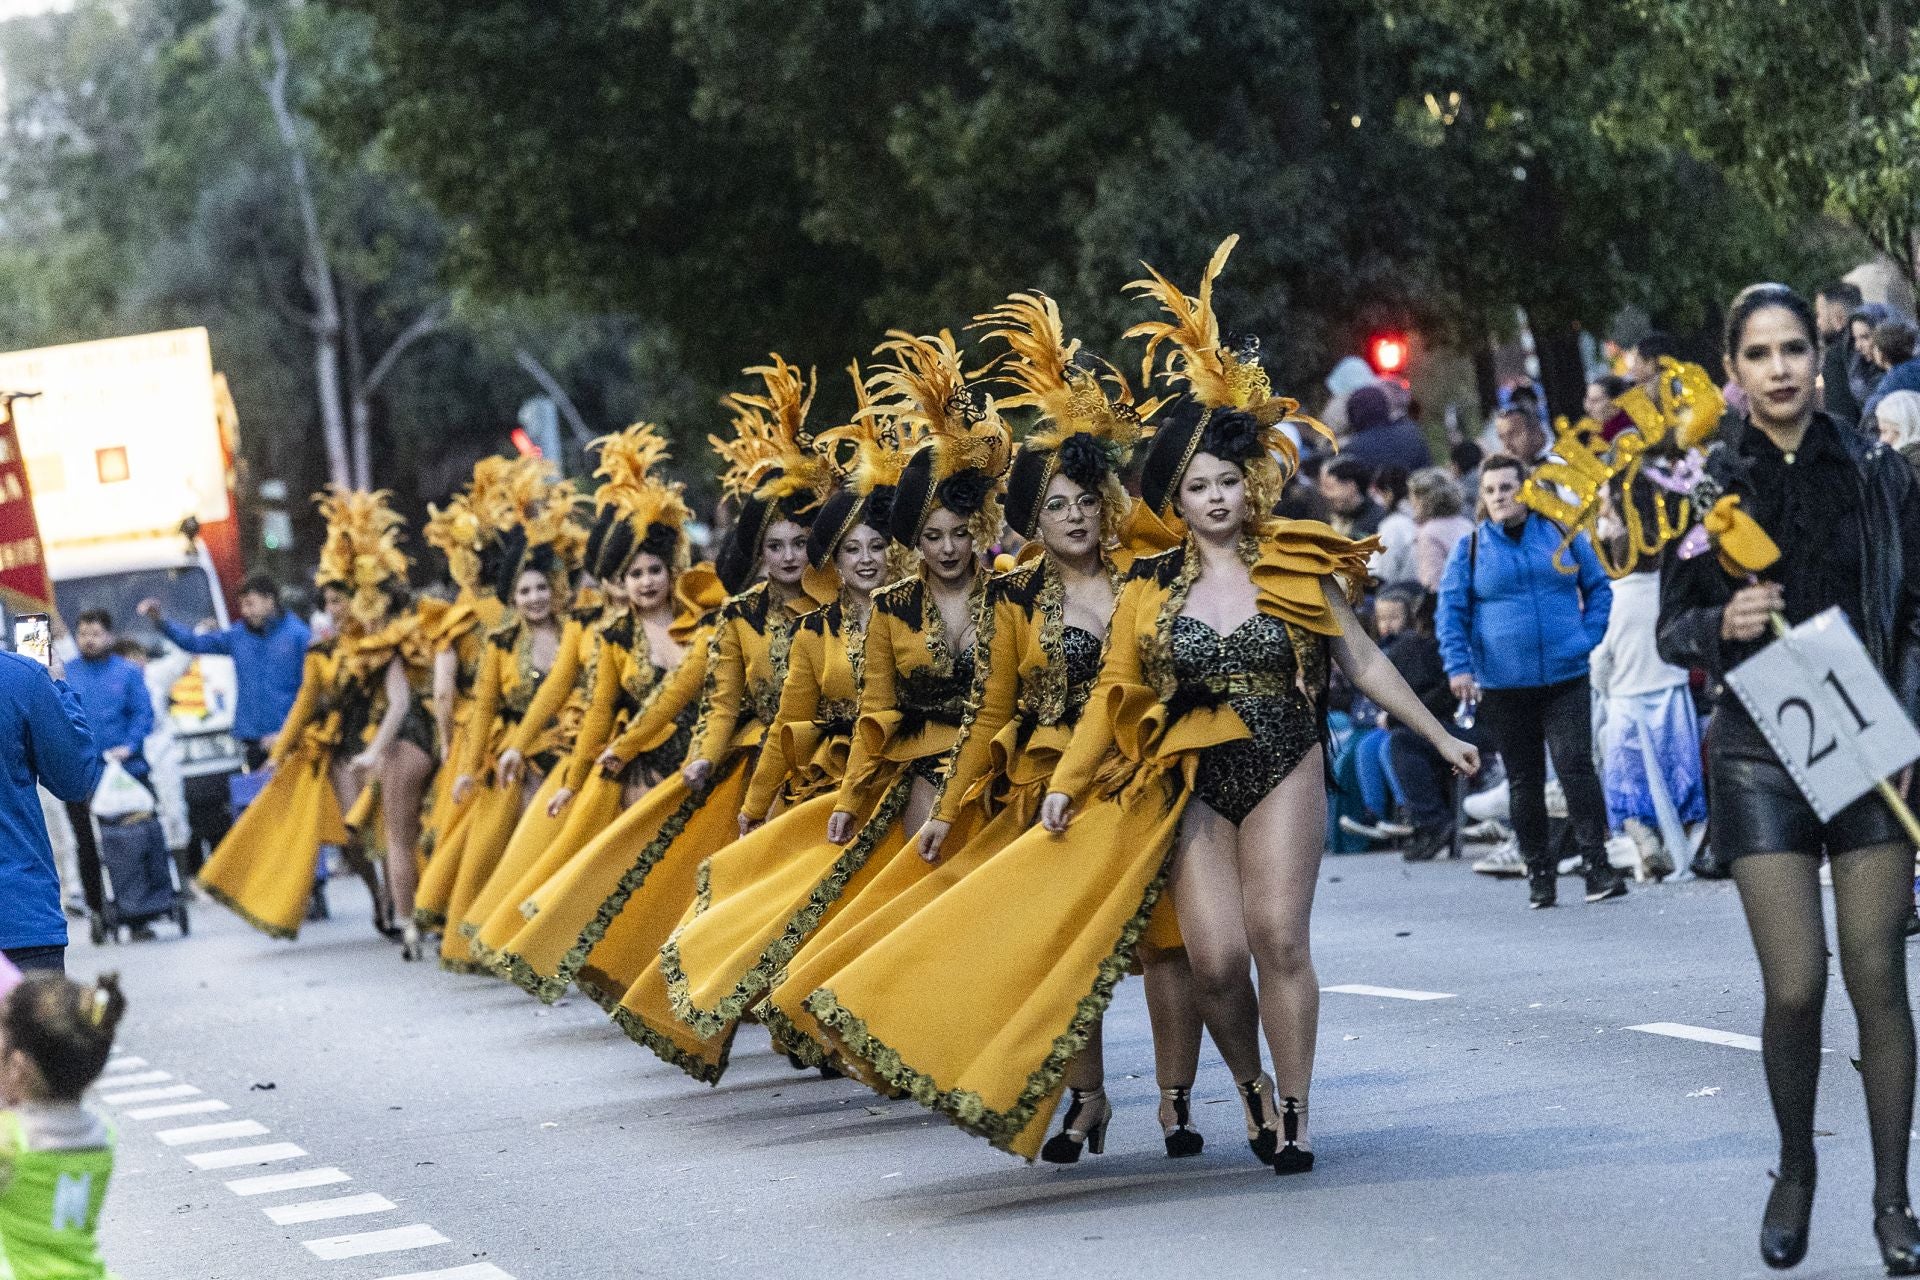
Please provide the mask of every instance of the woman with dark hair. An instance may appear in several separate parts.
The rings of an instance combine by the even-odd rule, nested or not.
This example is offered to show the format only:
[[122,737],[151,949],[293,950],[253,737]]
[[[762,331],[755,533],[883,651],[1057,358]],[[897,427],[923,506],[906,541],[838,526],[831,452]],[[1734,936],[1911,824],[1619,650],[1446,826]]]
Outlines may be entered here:
[[468,911],[500,860],[553,759],[545,753],[563,730],[556,724],[552,699],[540,699],[543,689],[572,693],[575,645],[582,621],[561,612],[572,598],[574,569],[583,548],[571,521],[572,485],[542,477],[520,500],[523,518],[507,537],[496,591],[507,610],[503,623],[489,634],[475,686],[475,723],[494,727],[491,735],[471,734],[464,757],[452,764],[457,771],[451,794],[456,806],[472,806],[442,844],[422,880],[414,919],[423,929],[442,928],[439,951],[443,968],[470,972],[469,935],[462,932]]
[[857,409],[851,423],[816,437],[823,450],[851,444],[852,459],[812,526],[807,558],[815,575],[834,575],[835,599],[803,618],[795,629],[777,713],[762,745],[737,816],[739,839],[714,853],[701,869],[700,891],[665,944],[628,988],[612,1015],[628,1036],[702,1081],[715,1082],[724,1070],[739,1018],[766,992],[772,974],[758,962],[792,916],[796,899],[806,897],[842,854],[822,837],[851,749],[871,614],[871,595],[899,573],[890,532],[898,481],[917,440],[912,424],[899,422],[887,407],[870,404],[856,364],[853,369]]
[[[749,370],[764,382],[764,394],[733,394],[735,439],[713,442],[729,466],[722,485],[738,504],[735,524],[715,564],[724,587],[735,593],[721,606],[706,647],[698,717],[685,761],[597,836],[521,905],[525,924],[500,950],[497,969],[549,1003],[574,982],[604,1007],[612,1008],[655,954],[694,896],[696,870],[707,857],[735,837],[748,764],[774,718],[797,620],[821,603],[809,590],[806,544],[828,477],[804,427],[813,391],[809,378],[776,355],[770,364]],[[662,728],[657,706],[642,708],[633,728],[612,748],[622,765],[641,738]]]
[[[927,440],[906,463],[894,492],[888,528],[894,542],[918,555],[919,571],[874,591],[866,632],[850,753],[822,831],[824,842],[792,857],[813,876],[774,913],[768,944],[746,967],[746,984],[716,982],[712,994],[732,996],[712,1016],[745,1000],[740,987],[800,976],[831,942],[907,886],[898,873],[910,836],[925,822],[968,707],[975,674],[987,576],[979,553],[1000,529],[999,491],[1008,456],[1007,430],[997,415],[967,383],[954,339],[946,332],[928,338],[896,334],[878,350],[892,359],[879,367],[870,384],[897,417],[926,433]],[[772,998],[755,1011],[780,1047],[810,1066],[825,1063],[809,1017],[800,1023]],[[662,978],[685,974],[685,936],[661,954]],[[709,936],[726,925],[723,916],[702,931]],[[761,920],[762,904],[755,900],[747,913]],[[637,1007],[639,993],[629,993],[628,1010]]]
[[[1790,1268],[1804,1257],[1815,1184],[1814,1117],[1828,960],[1819,871],[1823,854],[1830,864],[1840,966],[1856,1017],[1874,1168],[1873,1226],[1889,1275],[1920,1275],[1920,1230],[1909,1207],[1908,1160],[1915,1074],[1915,1041],[1907,990],[1904,927],[1912,903],[1913,851],[1888,805],[1871,793],[1823,823],[1738,699],[1724,699],[1709,734],[1712,841],[1716,855],[1731,862],[1761,970],[1765,1004],[1761,1051],[1781,1143],[1778,1170],[1762,1221],[1760,1246],[1768,1266]],[[1899,455],[1855,431],[1844,430],[1814,406],[1819,357],[1815,316],[1803,298],[1781,285],[1758,285],[1736,297],[1726,323],[1726,371],[1749,401],[1745,416],[1724,430],[1706,463],[1707,484],[1769,535],[1780,557],[1756,576],[1680,543],[1663,566],[1658,651],[1668,662],[1721,676],[1769,643],[1772,615],[1795,625],[1837,606],[1911,715],[1920,705],[1920,504],[1911,468]]]
[[[339,846],[370,891],[376,930],[396,937],[391,904],[371,859],[376,824],[368,782],[393,770],[396,780],[415,779],[411,803],[416,814],[435,747],[433,723],[424,701],[432,656],[408,603],[405,575],[409,560],[397,547],[401,518],[386,505],[386,494],[333,489],[316,499],[328,529],[315,578],[336,634],[309,648],[301,690],[268,759],[275,776],[240,816],[198,875],[209,895],[270,936],[293,939],[307,910],[322,845]],[[389,871],[409,889],[413,841],[398,847]]]
[[[1124,536],[1153,522],[1134,519],[1119,477],[1142,430],[1131,392],[1116,371],[1076,361],[1053,302],[1043,296],[1017,295],[980,320],[1013,349],[1003,375],[1021,391],[1004,405],[1039,408],[1042,418],[1015,455],[1008,484],[1006,519],[1032,550],[990,583],[980,640],[988,653],[945,781],[915,844],[924,866],[903,857],[884,873],[907,884],[881,908],[803,965],[774,993],[773,1006],[798,1026],[802,1009],[840,1060],[874,1086],[924,1097],[965,1076],[1011,1067],[996,1044],[1032,985],[1008,994],[1000,1017],[954,1018],[952,957],[1034,948],[1047,951],[1081,923],[1062,890],[1092,880],[1063,866],[1057,857],[1002,856],[1030,830],[1054,768],[1086,711],[1120,580],[1135,557]],[[1162,1100],[1160,1115],[1169,1156],[1196,1155],[1204,1145],[1190,1108],[1201,1028],[1185,957],[1169,909],[1142,943]],[[1061,1132],[1042,1145],[1050,1104],[1012,1145],[1019,1153],[1065,1164],[1102,1150],[1112,1110],[1106,1099],[1098,1017],[1064,1075],[1072,1094]],[[984,900],[1019,905],[1015,910],[980,911]]]
[[[469,939],[475,966],[492,969],[501,929],[511,938],[525,897],[619,814],[624,793],[619,781],[603,777],[576,808],[571,802],[612,736],[623,701],[643,697],[684,655],[682,644],[674,635],[676,575],[687,566],[683,527],[691,515],[677,486],[648,473],[669,455],[665,441],[651,424],[639,423],[599,441],[601,485],[595,496],[600,512],[584,563],[605,595],[606,605],[576,611],[573,641],[524,718],[519,750],[526,751],[526,726],[554,719],[555,731],[546,752],[555,762],[486,884],[473,899],[461,930]],[[688,743],[691,712],[678,732],[649,762],[659,769],[648,785],[679,763]],[[640,664],[630,661],[637,635],[645,657]],[[496,927],[486,943],[478,937],[489,923]]]

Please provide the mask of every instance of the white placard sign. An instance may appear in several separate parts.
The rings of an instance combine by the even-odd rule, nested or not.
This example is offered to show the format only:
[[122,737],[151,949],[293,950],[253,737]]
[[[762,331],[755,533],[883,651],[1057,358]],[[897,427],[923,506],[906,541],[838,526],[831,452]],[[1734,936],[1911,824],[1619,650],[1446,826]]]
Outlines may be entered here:
[[1920,757],[1920,735],[1837,606],[1801,624],[1729,673],[1726,679],[1822,821],[1829,820],[1876,785]]

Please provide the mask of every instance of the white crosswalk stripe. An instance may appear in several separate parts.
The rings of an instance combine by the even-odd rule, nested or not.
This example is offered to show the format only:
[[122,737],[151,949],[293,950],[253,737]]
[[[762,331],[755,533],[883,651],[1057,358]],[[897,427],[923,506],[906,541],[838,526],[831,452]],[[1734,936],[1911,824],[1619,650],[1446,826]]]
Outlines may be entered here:
[[307,1189],[349,1181],[351,1176],[337,1168],[323,1167],[293,1172],[262,1175],[229,1181],[225,1185],[230,1192],[240,1197]]
[[403,1227],[323,1238],[303,1242],[307,1249],[322,1260],[336,1260],[378,1253],[401,1251],[448,1243],[448,1238],[426,1224],[412,1224]]
[[200,1170],[230,1168],[297,1158],[308,1154],[296,1144],[283,1142],[245,1147],[188,1155],[187,1160]]
[[172,1103],[133,1109],[126,1112],[126,1118],[133,1120],[150,1120],[189,1115],[213,1113],[229,1110],[229,1104],[216,1099],[204,1098],[195,1101]]
[[1431,1001],[1458,998],[1453,994],[1374,986],[1362,984],[1344,984],[1321,988],[1323,992],[1415,1001]]
[[237,1120],[158,1131],[155,1135],[164,1145],[179,1146],[214,1141],[259,1136],[270,1132],[265,1126],[254,1120]]
[[267,1207],[262,1212],[277,1225],[288,1225],[389,1211],[397,1208],[392,1201],[376,1193],[364,1193],[328,1199]]
[[199,1095],[202,1091],[193,1085],[178,1084],[169,1086],[132,1090],[124,1092],[102,1095],[101,1101],[107,1104],[117,1106],[136,1103],[155,1102]]
[[172,1073],[161,1070],[149,1070],[118,1076],[111,1080],[102,1082],[109,1087],[118,1088],[127,1088],[132,1086],[157,1084],[174,1079]]

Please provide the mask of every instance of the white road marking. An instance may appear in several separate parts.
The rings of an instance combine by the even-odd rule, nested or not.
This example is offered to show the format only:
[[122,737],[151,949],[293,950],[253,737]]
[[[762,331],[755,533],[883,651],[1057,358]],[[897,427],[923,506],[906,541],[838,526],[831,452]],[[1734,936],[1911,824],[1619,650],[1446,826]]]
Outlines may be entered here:
[[104,1069],[104,1073],[115,1073],[146,1066],[148,1062],[142,1058],[130,1055],[111,1059]]
[[295,1172],[263,1175],[230,1181],[225,1184],[228,1190],[239,1196],[248,1196],[306,1189],[349,1181],[351,1176],[333,1166]]
[[122,1076],[106,1082],[107,1087],[124,1088],[140,1085],[157,1084],[175,1079],[171,1072],[157,1070],[149,1070]]
[[265,1126],[254,1120],[235,1120],[158,1131],[155,1135],[162,1143],[172,1147],[214,1141],[259,1136],[270,1132]]
[[301,1202],[286,1205],[267,1207],[263,1211],[270,1220],[280,1226],[389,1211],[396,1208],[393,1202],[376,1193],[364,1193],[322,1200]]
[[381,1280],[515,1280],[512,1276],[490,1263],[481,1262],[428,1272],[420,1272],[385,1277]]
[[307,1154],[303,1149],[292,1143],[283,1142],[228,1149],[191,1155],[186,1158],[197,1168],[203,1170],[229,1168],[298,1158]]
[[115,1106],[135,1103],[156,1102],[199,1095],[202,1091],[195,1086],[179,1084],[170,1086],[132,1090],[124,1092],[102,1095],[101,1102]]
[[1625,1029],[1657,1035],[1759,1052],[1761,1043],[1758,1037],[1715,1029],[1668,1022],[1658,1022],[1629,1027]]
[[203,1114],[230,1110],[229,1104],[215,1099],[201,1099],[195,1101],[166,1104],[129,1110],[125,1117],[131,1120],[151,1120],[188,1115]]
[[1382,987],[1360,984],[1345,984],[1321,988],[1323,992],[1415,1001],[1430,1001],[1457,998],[1454,994]]
[[322,1260],[336,1260],[373,1254],[421,1248],[451,1242],[427,1224],[412,1224],[404,1227],[303,1241],[307,1249]]

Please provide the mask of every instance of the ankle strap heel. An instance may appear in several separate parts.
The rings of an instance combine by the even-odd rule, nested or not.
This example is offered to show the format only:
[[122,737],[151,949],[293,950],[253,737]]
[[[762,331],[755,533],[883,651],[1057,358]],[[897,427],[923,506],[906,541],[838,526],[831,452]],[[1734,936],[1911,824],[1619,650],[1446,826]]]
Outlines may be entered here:
[[[1167,1155],[1171,1158],[1182,1158],[1197,1155],[1204,1149],[1204,1137],[1191,1125],[1190,1088],[1183,1086],[1161,1088],[1161,1118]],[[1171,1111],[1172,1122],[1167,1121]]]
[[1275,1110],[1272,1100],[1275,1086],[1271,1078],[1264,1073],[1253,1080],[1240,1083],[1237,1087],[1245,1112],[1249,1147],[1263,1164],[1271,1165],[1278,1145],[1278,1135],[1273,1125]]
[[1042,1161],[1057,1164],[1076,1164],[1084,1153],[1103,1154],[1107,1130],[1112,1116],[1112,1109],[1102,1087],[1086,1091],[1070,1089],[1070,1102],[1063,1119],[1063,1129],[1047,1141],[1040,1153]]
[[1281,1117],[1282,1143],[1275,1153],[1273,1167],[1276,1175],[1303,1173],[1314,1168],[1314,1151],[1299,1145],[1303,1117],[1306,1110],[1305,1105],[1294,1097],[1281,1098]]

